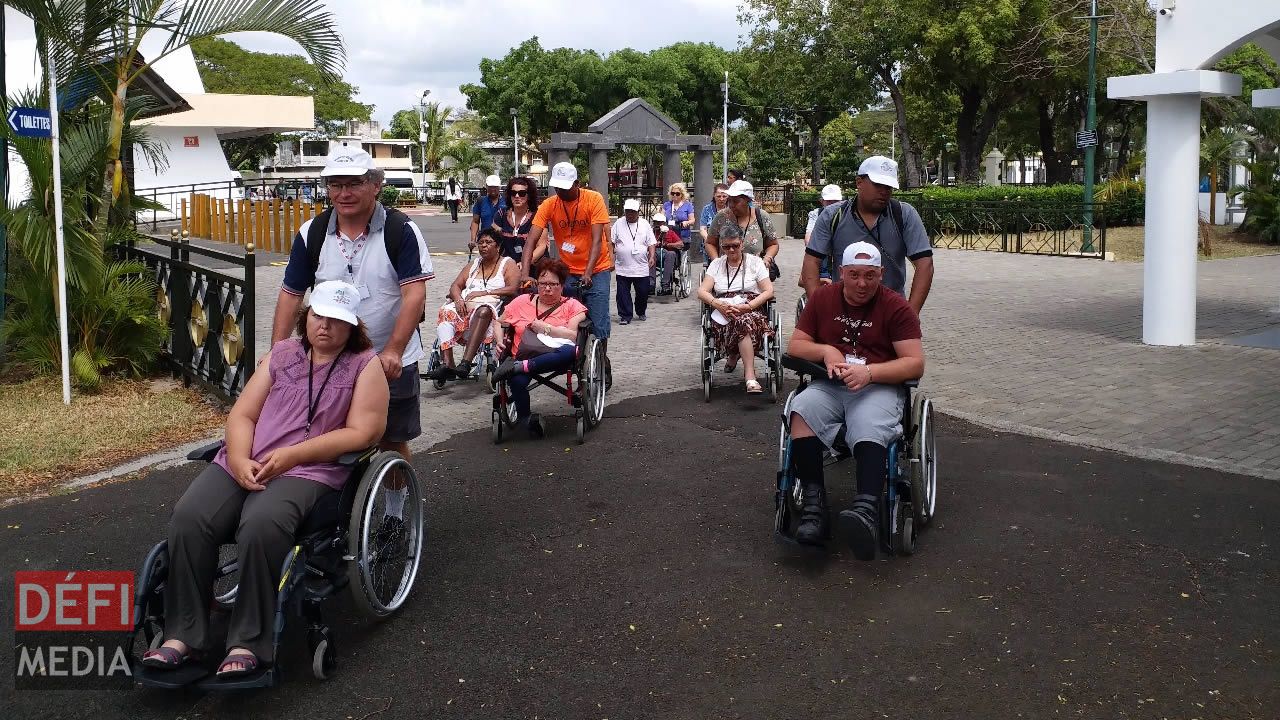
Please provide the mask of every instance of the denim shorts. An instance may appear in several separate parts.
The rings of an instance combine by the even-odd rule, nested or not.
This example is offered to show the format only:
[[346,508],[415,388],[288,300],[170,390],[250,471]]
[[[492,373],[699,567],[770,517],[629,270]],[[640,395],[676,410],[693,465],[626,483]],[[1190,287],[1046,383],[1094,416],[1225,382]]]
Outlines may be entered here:
[[576,298],[587,307],[588,317],[594,328],[593,334],[600,339],[607,339],[610,334],[610,307],[612,270],[594,272],[592,285],[584,291],[579,289],[580,275],[571,275],[564,287],[564,295]]

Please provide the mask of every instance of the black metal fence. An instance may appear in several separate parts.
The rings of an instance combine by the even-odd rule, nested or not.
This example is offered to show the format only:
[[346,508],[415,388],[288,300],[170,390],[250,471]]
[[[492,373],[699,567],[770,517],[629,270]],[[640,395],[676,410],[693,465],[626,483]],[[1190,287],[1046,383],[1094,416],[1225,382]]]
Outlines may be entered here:
[[[157,313],[168,329],[161,356],[189,384],[194,381],[229,402],[238,396],[254,369],[255,281],[255,256],[251,245],[243,255],[194,245],[175,231],[168,237],[152,236],[153,243],[167,250],[132,244],[118,247],[121,257],[144,263],[155,275],[157,287]],[[201,259],[199,264],[191,260],[193,255]],[[213,264],[231,267],[208,267]]]
[[[1093,203],[1093,218],[1086,224],[1086,206],[1082,203],[1052,203],[1020,200],[971,202],[929,200],[916,193],[896,193],[895,198],[911,204],[919,213],[934,248],[982,250],[1030,254],[1103,256],[1110,209],[1106,203]],[[788,217],[788,235],[799,238],[804,236],[809,212],[818,206],[818,200],[793,200]]]

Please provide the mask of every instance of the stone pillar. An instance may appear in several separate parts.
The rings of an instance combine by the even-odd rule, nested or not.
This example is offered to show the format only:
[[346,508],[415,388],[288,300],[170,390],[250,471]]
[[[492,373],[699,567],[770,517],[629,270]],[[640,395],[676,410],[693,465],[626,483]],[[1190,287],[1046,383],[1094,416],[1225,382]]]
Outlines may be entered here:
[[714,187],[717,181],[714,168],[713,151],[709,148],[696,148],[694,159],[694,177],[695,209],[699,214],[702,208],[713,201]]
[[681,152],[684,148],[680,146],[667,145],[664,149],[663,180],[664,199],[666,196],[665,191],[674,183],[683,181],[683,176],[681,160]]
[[567,162],[571,160],[571,155],[568,149],[557,147],[547,148],[548,156],[548,162],[551,167],[561,162]]
[[590,148],[589,159],[589,169],[590,175],[589,184],[590,188],[599,192],[604,196],[607,204],[609,194],[608,179],[609,164],[608,158],[610,146],[595,145]]
[[983,163],[984,171],[984,185],[997,186],[1001,184],[1001,176],[1000,174],[1001,164],[1005,157],[998,149],[993,148],[991,152],[986,156]]
[[1146,220],[1144,248],[1143,343],[1172,346],[1195,344],[1196,320],[1199,161],[1201,98],[1197,94],[1155,96],[1148,100]]

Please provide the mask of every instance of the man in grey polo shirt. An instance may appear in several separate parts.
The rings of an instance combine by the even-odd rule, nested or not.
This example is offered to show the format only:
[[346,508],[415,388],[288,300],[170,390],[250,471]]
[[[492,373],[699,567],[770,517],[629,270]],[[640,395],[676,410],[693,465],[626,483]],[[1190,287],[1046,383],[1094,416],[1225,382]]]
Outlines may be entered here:
[[[869,242],[881,249],[883,261],[883,284],[907,298],[913,310],[919,314],[929,293],[934,271],[931,245],[918,211],[908,203],[898,203],[901,209],[901,233],[895,220],[891,201],[892,191],[899,188],[897,162],[884,156],[871,156],[860,165],[855,197],[829,206],[819,214],[808,242],[800,283],[809,297],[821,286],[820,275],[822,264],[828,258],[841,258],[845,248],[856,242]],[[913,263],[914,275],[910,295],[906,294],[906,259]]]

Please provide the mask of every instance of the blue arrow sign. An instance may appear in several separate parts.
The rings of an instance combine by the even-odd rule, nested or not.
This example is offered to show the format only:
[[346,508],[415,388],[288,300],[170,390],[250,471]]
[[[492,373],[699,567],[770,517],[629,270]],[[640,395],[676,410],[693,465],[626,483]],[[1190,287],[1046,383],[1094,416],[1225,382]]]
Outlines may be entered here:
[[50,112],[42,109],[23,107],[13,107],[7,116],[8,124],[17,135],[26,137],[49,138],[52,134],[52,122]]

